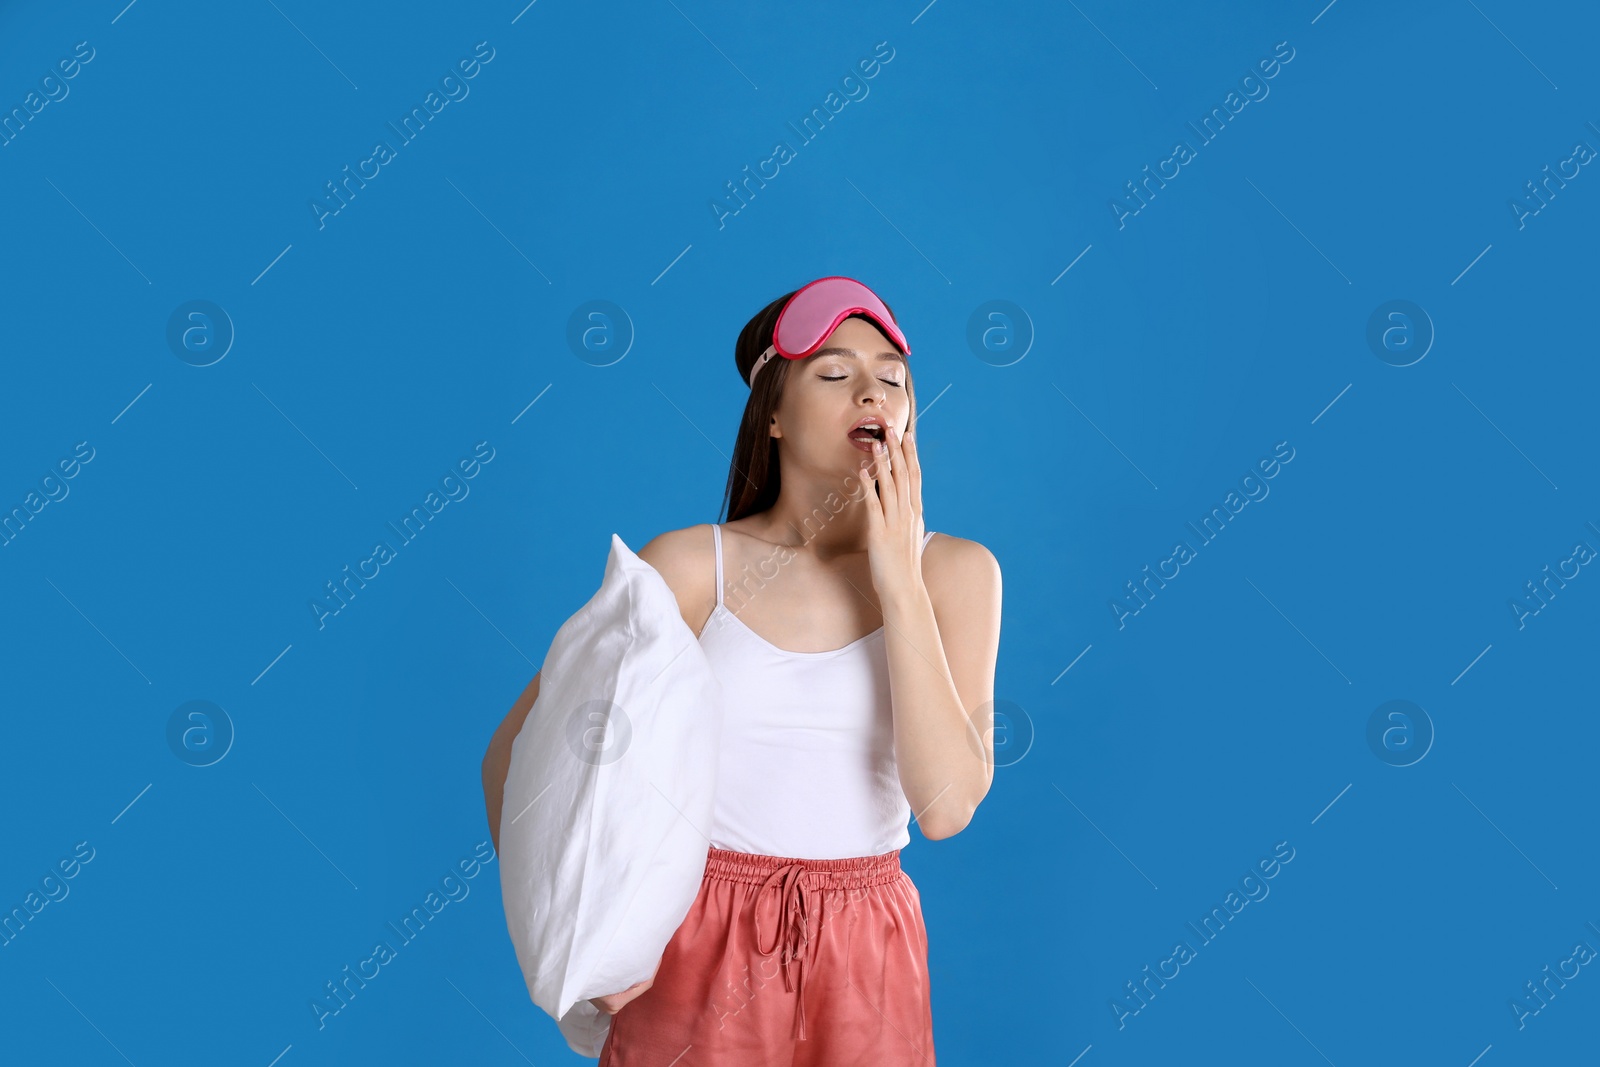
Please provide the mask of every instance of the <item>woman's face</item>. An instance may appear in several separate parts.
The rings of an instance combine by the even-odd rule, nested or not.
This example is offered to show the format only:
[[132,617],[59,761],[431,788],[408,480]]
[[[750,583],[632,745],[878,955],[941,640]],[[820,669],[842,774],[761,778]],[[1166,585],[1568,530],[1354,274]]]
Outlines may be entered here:
[[870,453],[851,439],[850,430],[866,416],[874,415],[903,434],[910,414],[906,361],[894,346],[871,322],[849,317],[831,333],[818,352],[792,364],[777,411],[773,435],[781,440],[780,453],[790,477],[795,467],[839,475],[855,474]]

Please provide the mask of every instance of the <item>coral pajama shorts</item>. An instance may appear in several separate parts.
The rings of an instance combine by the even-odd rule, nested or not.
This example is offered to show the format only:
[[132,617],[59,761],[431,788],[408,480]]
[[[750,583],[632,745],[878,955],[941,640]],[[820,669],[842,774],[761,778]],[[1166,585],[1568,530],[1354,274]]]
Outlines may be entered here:
[[918,891],[899,863],[899,850],[876,856],[810,860],[761,855],[710,847],[702,887],[664,952],[652,986],[613,1015],[598,1067],[843,1067],[857,1063],[871,1067],[935,1067],[926,935]]

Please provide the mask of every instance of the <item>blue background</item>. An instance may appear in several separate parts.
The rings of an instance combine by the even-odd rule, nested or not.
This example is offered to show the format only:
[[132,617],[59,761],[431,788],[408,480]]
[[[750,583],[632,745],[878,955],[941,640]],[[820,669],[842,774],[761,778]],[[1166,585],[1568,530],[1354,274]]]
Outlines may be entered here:
[[[94,856],[0,951],[4,1060],[93,1064],[578,1063],[526,994],[507,935],[493,863],[323,1029],[308,1005],[488,837],[477,770],[490,734],[535,671],[556,629],[598,586],[612,531],[636,549],[662,530],[716,520],[744,389],[731,360],[737,330],[769,300],[824,273],[859,276],[884,294],[914,342],[927,527],[987,544],[1004,568],[1006,598],[997,680],[1002,768],[966,831],[904,850],[928,923],[940,1063],[1545,1064],[1594,1054],[1600,977],[1587,965],[1521,1026],[1510,1004],[1582,942],[1600,948],[1600,865],[1594,856],[1595,648],[1600,582],[1586,566],[1521,623],[1511,601],[1600,533],[1593,445],[1597,176],[1585,165],[1533,215],[1510,206],[1581,142],[1600,148],[1593,11],[1557,2],[1526,18],[1504,0],[1423,3],[894,5],[564,4],[111,3],[0,8],[0,108],[9,114],[84,40],[94,57],[0,148],[5,228],[0,508],[68,490],[8,533],[0,558],[5,684],[0,909],[16,909],[81,841]],[[319,623],[309,605],[484,440],[494,458],[346,607]],[[310,205],[485,40],[494,58],[335,215]],[[1209,945],[1190,930],[1282,841],[1294,855]],[[1189,530],[1283,441],[1294,455],[1208,545]],[[894,54],[808,145],[790,129],[882,43]],[[720,226],[712,203],[783,138],[797,154]],[[1198,551],[1135,615],[1111,607],[1181,539]],[[1136,1014],[1113,1006],[1183,938],[1198,951]],[[1182,138],[1196,155],[1146,201],[1111,207]],[[186,747],[167,736],[175,711],[197,699],[222,709]],[[1265,84],[1208,144],[1187,124]],[[1420,307],[1375,347],[1368,320],[1392,299]],[[197,299],[221,308],[183,346],[168,325]],[[1421,708],[1373,746],[1368,722],[1391,699]],[[568,330],[593,300],[616,306],[584,347]],[[1240,83],[1282,41],[1294,54],[1267,82]],[[94,452],[69,481],[42,483],[81,441]]]

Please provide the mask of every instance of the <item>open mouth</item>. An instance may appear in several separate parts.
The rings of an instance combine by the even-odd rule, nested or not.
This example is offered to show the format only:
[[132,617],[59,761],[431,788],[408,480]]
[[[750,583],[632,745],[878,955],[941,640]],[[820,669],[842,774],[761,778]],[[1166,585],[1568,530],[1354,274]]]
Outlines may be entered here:
[[847,435],[855,447],[863,451],[872,452],[878,443],[886,442],[886,429],[882,424],[868,423],[850,431]]

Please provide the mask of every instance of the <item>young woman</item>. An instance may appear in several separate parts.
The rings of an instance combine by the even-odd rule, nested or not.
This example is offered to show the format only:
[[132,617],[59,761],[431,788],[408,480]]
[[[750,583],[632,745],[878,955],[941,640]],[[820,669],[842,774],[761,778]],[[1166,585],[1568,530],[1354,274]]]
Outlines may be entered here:
[[[638,551],[664,578],[724,689],[725,723],[705,877],[700,891],[649,980],[592,1002],[613,1016],[598,1067],[873,1064],[935,1064],[925,929],[918,890],[898,863],[912,813],[924,837],[941,840],[963,830],[993,781],[992,708],[1001,608],[1001,575],[993,554],[977,542],[924,531],[908,344],[892,313],[870,289],[853,279],[828,276],[774,301],[746,324],[734,348],[738,370],[750,388],[724,498],[729,521],[665,532]],[[537,675],[495,734],[484,763],[485,798],[496,843],[509,749],[539,691]]]

